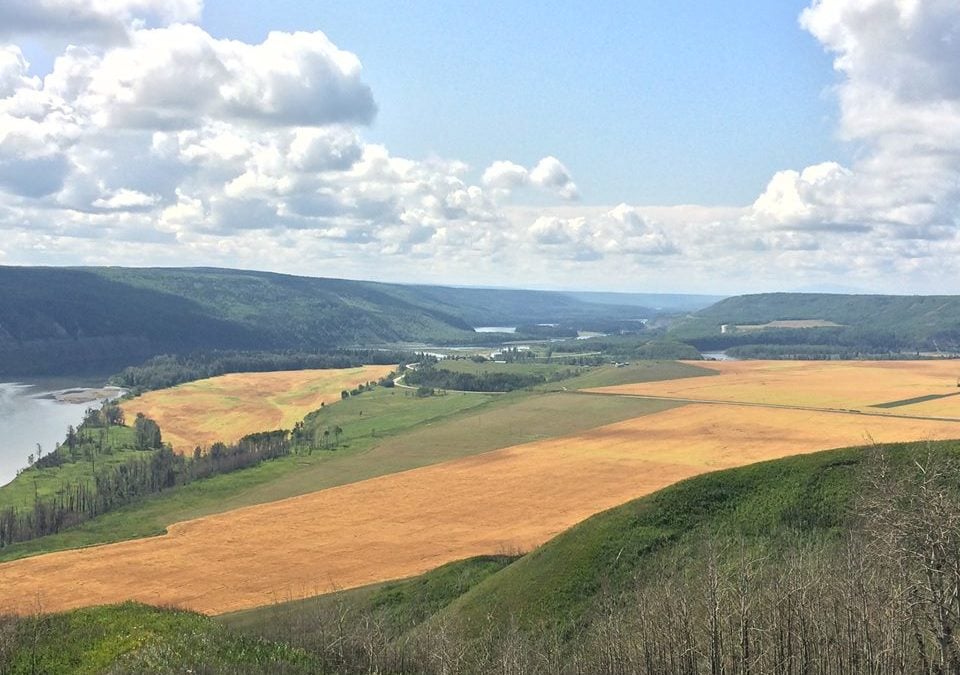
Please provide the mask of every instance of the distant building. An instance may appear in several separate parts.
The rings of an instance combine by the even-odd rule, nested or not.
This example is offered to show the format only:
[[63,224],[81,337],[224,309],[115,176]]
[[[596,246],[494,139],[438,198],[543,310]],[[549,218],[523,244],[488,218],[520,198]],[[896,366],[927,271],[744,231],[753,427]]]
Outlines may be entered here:
[[729,324],[724,324],[722,325],[721,326],[721,334],[725,334],[733,332],[733,326]]

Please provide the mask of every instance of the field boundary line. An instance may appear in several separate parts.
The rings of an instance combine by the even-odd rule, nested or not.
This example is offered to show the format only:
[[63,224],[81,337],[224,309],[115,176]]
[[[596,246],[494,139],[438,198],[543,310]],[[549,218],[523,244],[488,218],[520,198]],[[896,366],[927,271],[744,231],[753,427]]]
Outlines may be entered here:
[[592,396],[613,396],[637,398],[651,400],[660,400],[683,403],[771,408],[850,415],[917,420],[924,420],[955,423],[960,423],[960,418],[952,417],[909,415],[852,409],[808,406],[755,402],[689,398],[627,393],[583,390],[570,390],[570,393]]

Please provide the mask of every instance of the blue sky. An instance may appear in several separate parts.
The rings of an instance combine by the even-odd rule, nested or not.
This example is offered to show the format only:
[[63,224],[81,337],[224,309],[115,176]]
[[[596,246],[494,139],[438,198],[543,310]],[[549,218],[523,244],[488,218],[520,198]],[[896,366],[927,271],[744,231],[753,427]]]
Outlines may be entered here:
[[311,2],[280,0],[271,3],[206,1],[202,23],[213,35],[260,42],[270,30],[322,30],[339,46],[361,56],[365,78],[375,92],[380,113],[366,136],[401,155],[456,157],[479,169],[504,156],[527,165],[550,153],[561,158],[576,177],[586,203],[705,204],[741,205],[753,200],[776,170],[846,157],[835,137],[837,106],[829,88],[836,82],[829,55],[797,22],[805,2],[764,0],[648,2],[558,3],[545,12],[541,3],[496,2]]
[[838,0],[550,3],[480,2],[226,2],[222,0],[4,0],[0,5],[0,264],[212,265],[403,282],[631,291],[723,293],[844,287],[876,292],[960,293],[960,9],[955,0]]

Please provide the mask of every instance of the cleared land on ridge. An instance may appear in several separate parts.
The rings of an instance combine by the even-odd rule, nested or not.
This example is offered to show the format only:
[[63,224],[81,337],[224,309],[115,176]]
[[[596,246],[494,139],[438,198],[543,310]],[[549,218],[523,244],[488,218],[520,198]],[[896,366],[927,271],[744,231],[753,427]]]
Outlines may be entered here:
[[133,598],[155,604],[170,604],[212,614],[418,574],[450,561],[485,553],[530,549],[590,515],[702,472],[833,447],[861,444],[871,438],[879,442],[959,437],[960,423],[801,411],[693,404],[555,439],[535,442],[176,524],[162,537],[45,555],[0,565],[0,587],[5,588],[0,608],[29,613],[40,603],[48,611]]
[[284,428],[289,429],[306,415],[320,407],[321,402],[328,404],[340,400],[342,390],[381,378],[393,370],[393,366],[371,365],[356,368],[245,373],[235,373],[188,383],[167,389],[149,392],[122,405],[129,424],[140,411],[160,424],[164,441],[170,442],[178,453],[190,453],[196,446],[207,447],[217,441],[231,443],[250,433]]

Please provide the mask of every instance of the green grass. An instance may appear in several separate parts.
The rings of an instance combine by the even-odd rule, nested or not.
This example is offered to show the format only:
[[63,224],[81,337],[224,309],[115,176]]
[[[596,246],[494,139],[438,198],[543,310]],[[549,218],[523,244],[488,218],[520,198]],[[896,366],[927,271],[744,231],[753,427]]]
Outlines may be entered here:
[[376,612],[387,622],[389,634],[398,635],[426,620],[482,581],[516,560],[516,556],[486,555],[449,563],[417,577],[373,585],[221,615],[218,619],[231,628],[253,635],[265,637],[278,627],[282,630],[299,617],[349,608],[351,613]]
[[421,399],[407,394],[407,390],[380,388],[326,407],[308,416],[307,424],[320,429],[339,426],[344,430],[338,449],[276,459],[245,470],[220,475],[147,498],[57,534],[15,544],[0,551],[0,562],[42,553],[162,534],[169,524],[245,506],[258,504],[480,453],[520,443],[578,432],[589,428],[674,407],[673,403],[618,397],[583,397],[572,394],[519,392],[506,395],[452,394]]
[[573,434],[603,425],[676,407],[673,402],[624,397],[590,397],[561,392],[539,394],[515,393],[502,396],[487,406],[448,422],[424,426],[385,441],[372,452],[370,459],[386,463],[403,460],[404,464],[414,463],[416,457],[430,457],[440,461],[524,443]]
[[271,643],[233,633],[206,617],[189,612],[160,609],[134,603],[125,603],[24,619],[17,625],[13,658],[7,665],[0,661],[0,671],[11,674],[30,673],[77,675],[105,673],[136,673],[157,672],[180,673],[203,672],[260,673],[260,672],[309,673],[317,672],[317,665],[307,652],[277,643]]
[[[46,498],[54,495],[68,485],[87,480],[92,485],[92,466],[90,460],[84,459],[81,452],[75,461],[70,461],[58,467],[44,468],[29,468],[20,473],[14,480],[0,488],[0,509],[12,506],[16,508],[32,508],[35,497]],[[106,453],[97,453],[94,459],[98,470],[121,464],[133,457],[144,456],[143,452],[134,449],[134,430],[129,427],[112,427],[107,430],[104,446],[108,449]],[[85,430],[81,435],[95,443],[99,442],[99,429]],[[69,452],[64,448],[60,451],[65,455]]]
[[[654,573],[658,556],[667,556],[673,565],[683,565],[704,552],[697,544],[707,535],[722,534],[782,545],[795,544],[798,536],[823,540],[832,538],[845,527],[853,499],[861,492],[861,469],[868,457],[868,448],[834,450],[788,458],[697,476],[650,495],[591,517],[476,586],[440,614],[478,628],[491,622],[514,620],[527,629],[546,627],[571,636],[587,619],[600,594],[623,591],[641,575]],[[908,465],[914,456],[925,456],[928,450],[955,457],[960,456],[960,443],[942,442],[933,444],[919,443],[886,446],[888,458],[895,464]]]
[[[323,616],[329,631],[339,615],[361,626],[367,618],[377,622],[387,640],[402,641],[417,633],[454,625],[479,637],[492,628],[516,626],[525,631],[546,629],[548,634],[575,642],[605,601],[639,581],[655,583],[664,564],[674,571],[702,569],[709,553],[702,541],[739,543],[765,552],[799,550],[800,544],[840,542],[845,530],[855,523],[854,505],[868,484],[864,479],[871,466],[872,448],[847,448],[776,460],[698,476],[592,517],[523,557],[483,556],[446,565],[417,577],[210,618],[184,612],[154,609],[132,604],[86,609],[19,622],[10,672],[77,673],[110,672],[184,672],[202,663],[206,672],[317,672],[309,651],[317,636],[309,633]],[[907,469],[918,456],[960,459],[960,442],[890,444],[882,447],[890,470]],[[4,664],[4,633],[4,624],[0,621],[0,669]]]
[[716,371],[694,365],[672,361],[633,361],[630,365],[623,367],[612,365],[606,365],[591,369],[579,376],[556,383],[544,385],[546,389],[582,389],[680,378],[717,375]]

